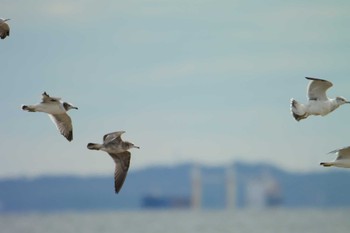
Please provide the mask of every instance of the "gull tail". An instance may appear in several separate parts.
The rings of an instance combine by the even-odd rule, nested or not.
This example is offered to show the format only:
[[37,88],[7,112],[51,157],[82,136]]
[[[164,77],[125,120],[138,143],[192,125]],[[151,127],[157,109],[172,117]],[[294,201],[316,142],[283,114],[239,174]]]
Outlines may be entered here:
[[325,167],[329,167],[333,166],[333,163],[329,162],[321,162],[320,165]]
[[103,147],[102,146],[101,144],[93,143],[88,143],[87,148],[91,150],[99,150]]
[[290,109],[293,116],[296,121],[299,121],[308,117],[308,115],[305,111],[304,109],[304,105],[301,104],[296,101],[297,100],[291,99],[290,104]]
[[30,112],[35,112],[35,108],[31,106],[23,105],[21,106],[22,110]]

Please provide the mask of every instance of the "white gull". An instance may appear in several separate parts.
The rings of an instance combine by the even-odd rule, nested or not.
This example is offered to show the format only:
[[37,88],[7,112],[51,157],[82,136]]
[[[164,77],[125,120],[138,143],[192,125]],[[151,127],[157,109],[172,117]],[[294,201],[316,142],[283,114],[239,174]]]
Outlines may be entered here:
[[126,131],[117,131],[104,135],[103,140],[103,144],[93,143],[88,143],[87,148],[91,150],[101,150],[107,152],[111,156],[115,163],[114,183],[115,191],[117,194],[122,187],[128,172],[130,161],[131,154],[128,150],[132,148],[135,148],[140,149],[132,143],[128,142],[121,139],[121,135]]
[[346,147],[329,152],[330,153],[334,153],[338,155],[335,161],[331,162],[322,162],[319,164],[325,167],[335,166],[337,167],[350,168],[350,146],[348,147]]
[[350,103],[349,101],[342,97],[337,97],[333,99],[328,98],[326,92],[329,88],[333,86],[332,82],[325,80],[316,78],[306,77],[306,79],[310,80],[307,89],[308,102],[306,104],[302,104],[298,102],[292,98],[291,101],[291,111],[293,116],[295,120],[299,121],[306,118],[311,115],[319,115],[324,116],[328,114],[336,109],[341,105],[346,103]]
[[61,98],[54,97],[50,97],[45,91],[42,95],[42,102],[38,104],[34,105],[22,105],[22,110],[30,112],[42,112],[47,113],[54,123],[62,135],[67,138],[68,141],[72,141],[73,137],[73,131],[71,118],[69,116],[66,112],[71,109],[79,109],[69,103],[61,101]]

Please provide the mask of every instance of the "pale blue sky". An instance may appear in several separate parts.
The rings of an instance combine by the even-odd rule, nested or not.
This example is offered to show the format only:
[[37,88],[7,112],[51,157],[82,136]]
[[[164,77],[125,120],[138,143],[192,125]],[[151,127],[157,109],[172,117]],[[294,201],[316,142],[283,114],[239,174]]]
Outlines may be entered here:
[[[327,152],[350,144],[349,129],[350,106],[343,106],[327,117],[313,117],[298,123],[290,116],[289,101],[292,96],[303,103],[306,99],[307,75],[331,80],[335,86],[328,92],[331,97],[338,95],[350,98],[350,32],[348,28],[350,20],[350,3],[346,1],[231,1],[204,0],[200,1],[169,0],[109,1],[76,1],[54,0],[50,1],[0,0],[0,18],[10,18],[11,36],[0,42],[0,102],[2,109],[0,128],[0,139],[2,147],[0,157],[0,177],[21,176],[34,176],[46,174],[76,174],[80,175],[109,174],[113,169],[113,162],[106,153],[86,150],[87,142],[101,142],[104,133],[120,130],[128,131],[123,138],[139,145],[141,149],[132,151],[131,170],[153,165],[171,165],[187,162],[197,162],[208,165],[224,165],[235,161],[258,162],[268,162],[289,170],[298,171],[325,170],[318,165],[320,161],[334,159]],[[45,114],[23,112],[20,108],[21,104],[39,103],[43,90],[53,96],[58,96],[79,107],[78,111],[70,111],[74,126],[74,140],[70,143],[58,133],[51,121]]]

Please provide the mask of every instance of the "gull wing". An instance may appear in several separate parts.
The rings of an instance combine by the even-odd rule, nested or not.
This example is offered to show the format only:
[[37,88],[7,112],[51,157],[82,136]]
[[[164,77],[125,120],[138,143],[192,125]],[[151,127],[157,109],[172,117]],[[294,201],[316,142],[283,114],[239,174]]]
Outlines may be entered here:
[[121,136],[124,132],[125,134],[125,131],[119,131],[115,132],[109,133],[105,135],[104,134],[103,141],[106,144],[110,142],[115,140],[117,142],[121,142]]
[[50,97],[45,91],[42,95],[42,103],[57,102],[58,102],[62,99],[61,98],[55,97]]
[[52,115],[54,114],[48,114],[60,132],[68,141],[72,141],[73,137],[73,133],[72,124],[71,118],[67,115],[69,114],[63,113],[65,114],[58,114]]
[[349,159],[350,157],[350,146],[346,147],[339,149],[329,152],[330,153],[337,153],[338,155],[337,160],[345,159]]
[[109,154],[113,159],[115,162],[115,171],[114,175],[115,191],[118,194],[121,189],[126,178],[130,163],[131,153],[127,151],[124,152],[116,154],[110,153]]
[[333,86],[334,85],[330,82],[326,80],[308,77],[305,78],[311,81],[308,83],[307,93],[309,100],[328,100],[328,98],[326,92],[329,88]]

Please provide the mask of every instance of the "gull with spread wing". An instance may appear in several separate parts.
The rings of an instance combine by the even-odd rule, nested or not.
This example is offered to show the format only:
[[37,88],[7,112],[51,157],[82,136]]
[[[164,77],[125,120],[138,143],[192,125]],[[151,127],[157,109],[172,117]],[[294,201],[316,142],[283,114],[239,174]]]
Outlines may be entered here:
[[307,89],[308,102],[306,104],[302,104],[298,102],[292,98],[291,101],[291,111],[293,116],[295,120],[299,121],[306,118],[311,115],[319,115],[324,116],[328,114],[336,109],[341,105],[346,103],[350,103],[349,101],[342,97],[337,97],[333,99],[327,97],[326,92],[329,88],[333,86],[332,82],[325,80],[316,78],[306,77],[306,79],[310,80]]
[[30,112],[42,112],[47,113],[60,132],[68,141],[72,141],[73,137],[73,132],[72,121],[67,112],[68,110],[73,109],[78,109],[78,108],[69,103],[61,101],[61,98],[54,97],[50,97],[45,91],[42,95],[42,102],[38,104],[34,105],[22,105],[22,110]]
[[331,162],[322,162],[319,164],[325,167],[329,167],[333,166],[346,168],[350,168],[350,146],[348,147],[346,147],[329,152],[329,153],[336,154],[338,155],[335,161]]
[[126,178],[130,163],[131,154],[128,150],[132,148],[135,148],[140,149],[132,143],[128,142],[121,139],[121,135],[126,131],[117,131],[104,135],[103,140],[103,144],[93,143],[88,143],[87,148],[91,150],[101,150],[107,152],[111,156],[115,163],[114,184],[116,194],[120,191]]

